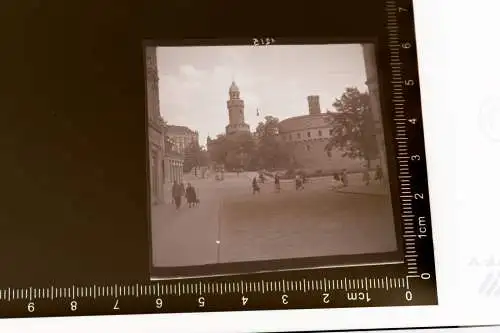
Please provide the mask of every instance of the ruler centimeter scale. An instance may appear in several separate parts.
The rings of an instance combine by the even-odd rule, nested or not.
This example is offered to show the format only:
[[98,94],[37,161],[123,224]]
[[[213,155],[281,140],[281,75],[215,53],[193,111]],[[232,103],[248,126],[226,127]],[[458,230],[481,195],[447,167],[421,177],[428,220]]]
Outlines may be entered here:
[[[414,169],[425,168],[425,152],[413,146],[414,137],[423,142],[419,100],[417,95],[417,107],[409,106],[411,97],[418,89],[417,68],[415,55],[407,55],[415,52],[415,37],[412,29],[406,37],[401,22],[411,27],[413,23],[411,0],[385,0],[387,18],[386,24],[391,74],[391,102],[394,154],[398,171],[400,214],[404,251],[404,268],[390,274],[368,273],[364,276],[349,274],[348,267],[341,273],[326,270],[324,277],[316,278],[319,274],[305,271],[300,278],[265,278],[223,277],[219,279],[197,279],[154,281],[146,283],[75,286],[65,287],[50,286],[46,287],[0,288],[0,317],[15,317],[109,314],[133,314],[167,312],[173,313],[184,312],[239,310],[361,307],[370,306],[428,305],[428,292],[434,282],[434,261],[429,265],[427,257],[433,252],[429,208],[426,204],[427,183],[415,181]],[[417,110],[415,115],[410,110]]]
[[[406,91],[419,88],[415,77],[404,76],[404,56],[409,57],[403,53],[415,48],[415,39],[414,34],[405,39],[401,39],[401,18],[406,17],[408,26],[413,24],[411,15],[412,11],[408,0],[406,5],[400,6],[396,0],[386,0],[386,10],[388,15],[387,24],[390,59],[392,92],[391,96],[395,126],[395,135],[394,139],[396,150],[396,156],[399,180],[401,221],[403,225],[404,260],[407,268],[408,276],[429,279],[431,274],[424,272],[419,273],[418,261],[419,249],[426,246],[432,241],[429,236],[430,229],[429,224],[429,218],[423,214],[416,214],[414,207],[414,201],[423,200],[426,194],[414,189],[412,182],[411,164],[422,162],[425,157],[421,152],[411,151],[408,134],[417,132],[421,125],[418,118],[410,115],[407,105]],[[416,72],[417,64],[415,59],[411,64]],[[423,136],[419,135],[419,139],[423,140]]]
[[392,277],[386,276],[378,278],[309,279],[283,280],[263,280],[250,282],[245,280],[221,282],[158,281],[145,284],[126,284],[82,286],[37,288],[6,288],[0,290],[0,317],[11,317],[10,313],[16,313],[16,317],[42,316],[55,314],[59,316],[85,314],[123,314],[154,313],[159,310],[172,313],[183,312],[266,309],[270,305],[276,308],[341,307],[349,307],[372,306],[372,302],[377,304],[386,306],[410,303],[414,300],[409,277]]

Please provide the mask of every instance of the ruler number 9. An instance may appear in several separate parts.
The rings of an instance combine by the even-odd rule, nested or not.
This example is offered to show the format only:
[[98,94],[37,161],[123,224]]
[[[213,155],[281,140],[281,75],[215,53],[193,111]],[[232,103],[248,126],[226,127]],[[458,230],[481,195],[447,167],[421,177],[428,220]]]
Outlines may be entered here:
[[157,309],[161,309],[163,306],[163,300],[161,298],[157,298],[155,302],[155,305]]

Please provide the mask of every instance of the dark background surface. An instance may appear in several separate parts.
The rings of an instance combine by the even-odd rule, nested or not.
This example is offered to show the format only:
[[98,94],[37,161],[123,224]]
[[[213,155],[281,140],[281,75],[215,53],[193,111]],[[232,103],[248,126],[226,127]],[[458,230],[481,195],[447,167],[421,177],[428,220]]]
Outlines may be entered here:
[[271,37],[386,36],[383,1],[368,0],[291,2],[287,1],[152,1],[130,3],[122,1],[51,1],[22,1],[2,4],[2,35],[1,76],[1,141],[0,268],[0,286],[32,286],[73,283],[78,284],[128,282],[147,278],[149,274],[149,255],[147,209],[146,105],[142,45],[144,39],[223,38],[254,37]]

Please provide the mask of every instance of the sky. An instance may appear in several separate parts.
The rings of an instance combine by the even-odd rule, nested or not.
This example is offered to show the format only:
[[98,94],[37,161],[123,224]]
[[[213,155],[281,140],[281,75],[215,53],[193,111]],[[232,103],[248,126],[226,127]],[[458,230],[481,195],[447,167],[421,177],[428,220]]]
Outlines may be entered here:
[[168,124],[186,126],[199,132],[200,144],[205,146],[207,134],[214,138],[217,134],[224,133],[229,120],[226,103],[229,97],[228,91],[233,78],[240,90],[240,97],[245,102],[245,120],[253,132],[259,121],[269,114],[282,120],[290,117],[308,114],[307,95],[319,95],[322,112],[333,109],[332,105],[335,99],[341,96],[346,87],[358,87],[362,92],[367,90],[365,84],[366,78],[361,44],[338,44],[336,45],[307,45],[293,46],[283,45],[261,46],[158,47],[157,54],[159,86],[160,112]]

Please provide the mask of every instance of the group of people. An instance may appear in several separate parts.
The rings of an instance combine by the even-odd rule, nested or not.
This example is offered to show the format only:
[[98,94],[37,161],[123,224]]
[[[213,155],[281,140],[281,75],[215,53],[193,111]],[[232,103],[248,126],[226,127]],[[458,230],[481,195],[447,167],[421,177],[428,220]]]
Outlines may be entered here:
[[[348,173],[346,169],[342,169],[341,172],[333,174],[332,187],[333,189],[337,189],[343,187],[347,187],[349,183],[348,178]],[[383,176],[382,168],[378,165],[375,170],[374,181],[381,183]],[[364,169],[362,176],[362,180],[365,185],[369,185],[371,180],[370,173],[368,169]]]
[[182,182],[180,183],[175,180],[172,189],[172,201],[175,205],[177,210],[181,207],[182,203],[182,198],[185,197],[189,207],[190,208],[197,205],[199,202],[196,192],[195,188],[189,182],[186,187]]

